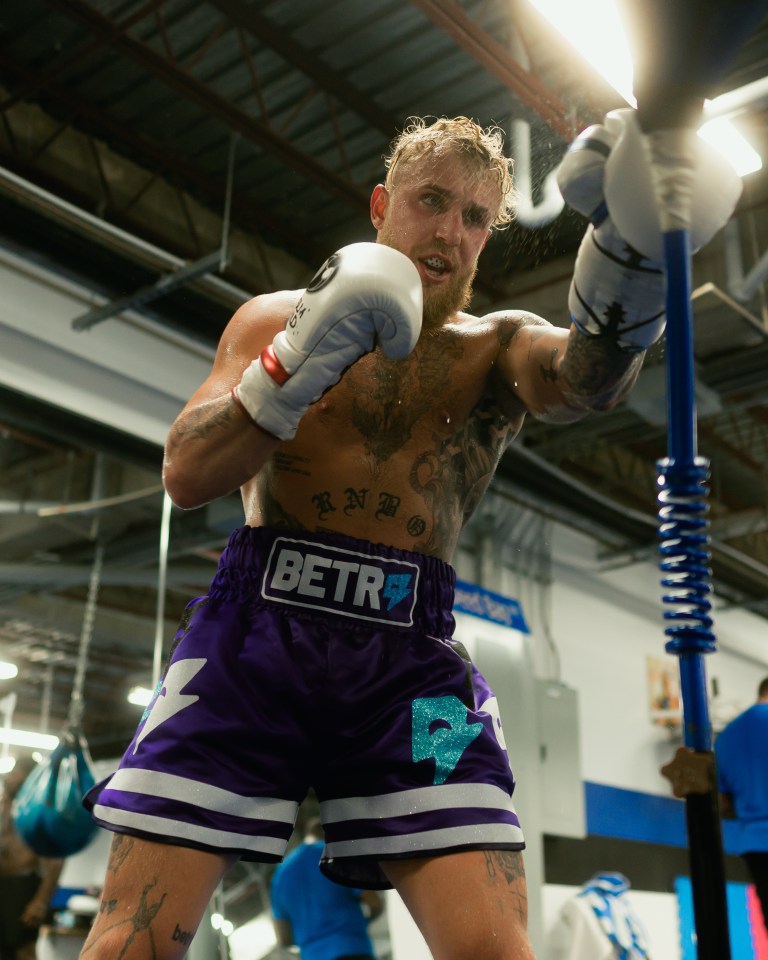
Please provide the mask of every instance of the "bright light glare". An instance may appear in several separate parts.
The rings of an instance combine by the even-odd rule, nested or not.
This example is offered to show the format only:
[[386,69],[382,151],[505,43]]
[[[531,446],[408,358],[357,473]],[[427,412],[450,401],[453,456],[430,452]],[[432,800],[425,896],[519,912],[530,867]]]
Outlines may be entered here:
[[760,156],[752,147],[741,133],[725,118],[719,118],[705,122],[698,132],[703,139],[722,154],[733,166],[737,173],[742,177],[762,169],[762,161]]
[[615,0],[583,0],[579,4],[569,0],[531,0],[531,2],[548,21],[553,25],[632,106],[637,105],[632,93],[633,85],[632,56]]
[[59,742],[59,738],[55,736],[36,732],[19,730],[11,728],[0,728],[0,743],[7,743],[14,746],[20,746],[33,748],[37,748],[48,751],[55,749]]
[[8,773],[12,771],[14,767],[16,762],[15,758],[11,756],[0,758],[0,775]]
[[[617,91],[632,107],[637,105],[632,93],[633,83],[632,56],[615,0],[583,0],[579,4],[569,0],[529,0],[539,11]],[[762,168],[762,160],[740,132],[725,118],[706,122],[699,132],[701,136],[721,153],[741,177]]]
[[213,928],[220,931],[225,937],[229,937],[233,933],[234,927],[231,921],[227,920],[219,913],[213,913],[211,917],[211,923]]
[[229,947],[232,960],[260,960],[272,952],[277,942],[273,925],[268,914],[262,913],[252,920],[237,928],[229,938]]
[[153,693],[151,689],[140,686],[135,686],[129,691],[127,699],[132,704],[145,707],[150,703]]
[[17,676],[18,672],[18,667],[12,663],[4,661],[0,661],[0,680],[11,679]]

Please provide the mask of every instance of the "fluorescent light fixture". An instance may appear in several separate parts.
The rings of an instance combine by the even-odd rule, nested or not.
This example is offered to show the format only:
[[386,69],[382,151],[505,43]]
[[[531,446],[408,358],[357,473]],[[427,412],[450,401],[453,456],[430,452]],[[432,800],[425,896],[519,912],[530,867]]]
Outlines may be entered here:
[[[637,106],[632,92],[633,86],[632,56],[622,20],[619,15],[616,0],[583,0],[579,4],[569,0],[529,0],[543,16],[570,42],[631,106]],[[724,156],[741,177],[762,168],[762,160],[743,135],[726,119],[705,123],[698,133]],[[717,127],[709,127],[717,121]]]
[[743,177],[762,168],[762,159],[745,138],[727,118],[717,118],[705,122],[698,132],[703,139],[722,154],[733,166],[739,176]]
[[0,727],[0,743],[6,743],[15,746],[20,746],[49,751],[55,749],[59,742],[59,738],[55,736],[36,732]]
[[18,667],[13,663],[4,661],[0,661],[0,680],[11,679],[17,676],[18,672]]
[[151,689],[141,686],[135,686],[129,691],[127,699],[132,704],[145,707],[149,704],[152,698],[153,692]]

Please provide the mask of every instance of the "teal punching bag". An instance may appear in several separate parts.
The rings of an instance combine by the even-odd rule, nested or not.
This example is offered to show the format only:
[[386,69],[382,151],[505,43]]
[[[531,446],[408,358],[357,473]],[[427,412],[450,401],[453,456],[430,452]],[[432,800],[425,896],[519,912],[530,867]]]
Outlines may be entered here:
[[84,849],[96,833],[98,826],[83,805],[84,795],[96,783],[86,742],[80,731],[80,725],[84,711],[83,689],[89,648],[92,637],[103,557],[103,546],[98,542],[91,574],[68,718],[68,726],[50,757],[30,774],[20,789],[11,810],[16,830],[27,845],[42,858],[66,858]]
[[27,845],[42,858],[65,858],[82,850],[94,836],[97,827],[90,814],[83,806],[83,796],[94,784],[95,780],[86,744],[76,732],[68,731],[45,763],[39,765],[27,778],[15,798],[12,809],[12,815],[17,832]]

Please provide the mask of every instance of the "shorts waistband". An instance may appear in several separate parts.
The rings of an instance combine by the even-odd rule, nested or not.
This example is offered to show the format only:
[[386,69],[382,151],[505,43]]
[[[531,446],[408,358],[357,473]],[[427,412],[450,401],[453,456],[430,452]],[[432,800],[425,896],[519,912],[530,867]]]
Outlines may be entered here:
[[451,633],[454,625],[452,613],[456,577],[453,567],[439,559],[342,535],[247,526],[234,530],[222,555],[210,591],[211,596],[234,601],[275,607],[294,613],[304,612],[364,623],[373,623],[405,629],[429,630],[443,636]]

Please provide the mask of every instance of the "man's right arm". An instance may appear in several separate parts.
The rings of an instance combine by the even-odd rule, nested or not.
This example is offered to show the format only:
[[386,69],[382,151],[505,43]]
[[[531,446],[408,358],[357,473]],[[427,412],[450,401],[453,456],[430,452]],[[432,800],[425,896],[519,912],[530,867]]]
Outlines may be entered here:
[[222,336],[210,374],[190,399],[171,427],[165,447],[163,478],[167,490],[174,503],[183,508],[192,508],[233,492],[258,473],[280,441],[257,426],[246,416],[233,397],[232,390],[239,383],[244,371],[284,326],[297,296],[284,293],[259,297],[247,302],[234,314]]
[[344,247],[327,260],[301,295],[286,293],[259,297],[240,308],[228,325],[218,349],[211,373],[173,424],[165,451],[164,480],[168,493],[177,505],[190,508],[230,493],[255,476],[280,442],[292,439],[306,410],[343,376],[345,370],[377,344],[390,359],[403,359],[413,348],[420,334],[422,315],[422,291],[419,273],[405,254],[380,244],[358,243]]

